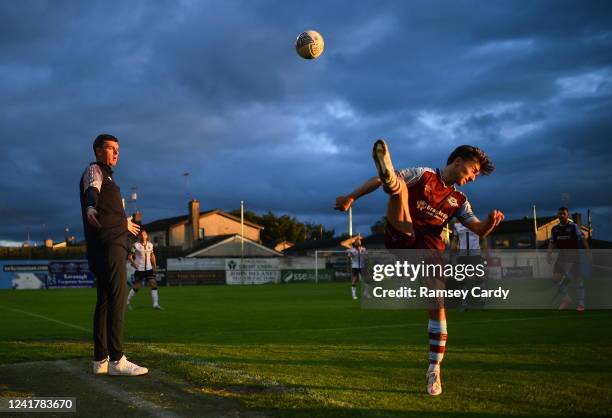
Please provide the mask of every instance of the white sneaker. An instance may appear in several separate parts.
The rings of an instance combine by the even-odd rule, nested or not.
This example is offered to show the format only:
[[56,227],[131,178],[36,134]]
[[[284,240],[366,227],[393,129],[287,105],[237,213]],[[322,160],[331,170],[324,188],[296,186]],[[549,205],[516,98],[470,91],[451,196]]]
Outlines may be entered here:
[[387,145],[385,141],[380,139],[374,143],[372,154],[379,176],[385,186],[389,187],[394,185],[396,181],[396,176],[395,172]]
[[133,309],[132,305],[130,304],[132,303],[127,303],[127,307],[129,311],[132,311]]
[[442,388],[440,374],[440,366],[436,366],[432,368],[429,368],[426,374],[427,382],[427,391],[429,395],[436,396],[442,394]]
[[359,298],[355,295],[352,296],[353,300],[357,300]]
[[159,310],[163,310],[163,308],[159,305],[155,305],[154,304],[153,309]]
[[109,358],[108,360],[108,356],[106,359],[99,361],[92,361],[93,374],[97,375],[102,374],[107,374],[108,372]]
[[144,375],[148,373],[148,369],[137,365],[128,361],[126,357],[122,356],[121,360],[115,361],[109,361],[108,373],[109,375],[118,376],[137,376]]

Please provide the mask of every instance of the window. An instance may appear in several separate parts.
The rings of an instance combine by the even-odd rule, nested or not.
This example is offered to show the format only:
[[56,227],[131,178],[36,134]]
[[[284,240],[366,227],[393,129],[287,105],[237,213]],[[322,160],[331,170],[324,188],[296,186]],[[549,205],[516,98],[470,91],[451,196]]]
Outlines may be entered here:
[[205,235],[205,233],[204,228],[199,228],[198,234],[198,238],[200,239],[204,239]]

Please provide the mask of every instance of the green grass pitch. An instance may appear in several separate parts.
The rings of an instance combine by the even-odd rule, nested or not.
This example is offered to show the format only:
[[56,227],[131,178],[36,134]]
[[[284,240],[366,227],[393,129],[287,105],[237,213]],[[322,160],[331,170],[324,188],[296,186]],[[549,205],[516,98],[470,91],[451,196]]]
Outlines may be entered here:
[[[414,417],[604,416],[612,414],[612,311],[474,311],[448,313],[449,338],[442,373],[444,394],[435,398],[425,395],[425,372],[427,365],[427,315],[421,311],[362,310],[358,301],[350,300],[350,285],[342,283],[251,286],[203,286],[160,288],[160,301],[165,311],[152,310],[149,289],[142,289],[133,302],[134,310],[126,312],[126,354],[133,360],[188,384],[184,389],[194,396],[230,399],[247,412],[260,412],[264,415],[298,417]],[[95,296],[94,289],[34,291],[0,291],[0,366],[14,363],[75,358],[87,359],[91,354],[90,330]],[[0,377],[0,396],[12,393],[11,383]],[[164,390],[164,382],[155,385],[153,400]],[[49,382],[61,386],[63,382]]]

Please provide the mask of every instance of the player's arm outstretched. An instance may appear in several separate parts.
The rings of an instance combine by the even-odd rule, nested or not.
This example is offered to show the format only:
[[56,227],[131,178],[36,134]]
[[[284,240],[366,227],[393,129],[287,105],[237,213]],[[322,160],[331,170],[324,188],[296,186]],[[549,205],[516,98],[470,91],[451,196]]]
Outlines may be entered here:
[[336,198],[335,207],[336,210],[347,211],[355,201],[361,197],[374,191],[380,187],[383,184],[378,176],[370,179],[365,182],[360,186],[349,194],[345,196],[339,196]]
[[489,213],[488,217],[483,221],[476,219],[469,223],[464,226],[481,237],[485,237],[491,233],[504,219],[504,215],[500,210],[495,209]]

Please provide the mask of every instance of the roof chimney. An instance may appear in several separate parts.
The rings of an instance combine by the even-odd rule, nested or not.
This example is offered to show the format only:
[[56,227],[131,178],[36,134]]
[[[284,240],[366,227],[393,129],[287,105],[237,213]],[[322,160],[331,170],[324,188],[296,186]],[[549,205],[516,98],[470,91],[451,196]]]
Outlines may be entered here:
[[192,231],[192,243],[195,244],[199,237],[199,229],[200,207],[200,203],[197,199],[193,199],[189,201],[188,208],[189,212]]

